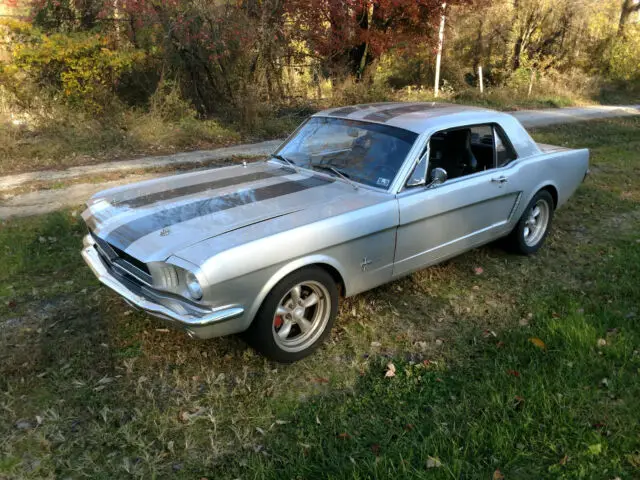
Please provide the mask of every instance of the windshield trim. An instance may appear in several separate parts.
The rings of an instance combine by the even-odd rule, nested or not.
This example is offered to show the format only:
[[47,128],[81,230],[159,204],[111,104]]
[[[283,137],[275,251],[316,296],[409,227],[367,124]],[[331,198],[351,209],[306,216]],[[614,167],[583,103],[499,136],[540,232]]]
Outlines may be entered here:
[[[400,163],[395,176],[387,188],[367,184],[354,179],[349,180],[354,184],[375,191],[388,193],[391,192],[400,175],[401,175],[408,159],[414,157],[413,153],[417,143],[422,135],[410,130],[399,127],[382,124],[378,122],[363,120],[354,120],[335,116],[314,114],[303,121],[277,148],[272,155],[277,155],[297,136],[298,132],[314,118],[325,118],[343,121],[347,121],[351,123],[371,126],[395,133],[397,135],[390,135],[399,138],[403,138],[400,136],[412,136],[413,140],[407,153]],[[309,166],[296,164],[299,169],[318,174],[325,175],[331,178],[338,179],[343,182],[349,184],[348,182],[336,175],[326,172],[315,170]],[[273,158],[268,158],[266,162],[281,165],[285,164],[281,161],[277,160]]]

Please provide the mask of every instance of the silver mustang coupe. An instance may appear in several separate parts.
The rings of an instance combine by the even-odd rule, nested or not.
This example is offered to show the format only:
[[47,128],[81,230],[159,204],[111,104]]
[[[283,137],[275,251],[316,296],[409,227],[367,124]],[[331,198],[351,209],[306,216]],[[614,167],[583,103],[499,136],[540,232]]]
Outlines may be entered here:
[[318,112],[303,123],[268,159],[254,163],[183,174],[110,189],[93,195],[83,216],[89,228],[81,255],[101,282],[121,295],[128,303],[185,330],[190,336],[204,339],[242,332],[253,347],[275,361],[292,362],[311,354],[330,333],[341,295],[347,298],[504,236],[513,249],[527,255],[538,251],[547,236],[555,209],[565,203],[587,175],[589,152],[536,144],[518,121],[508,114],[483,109],[437,103],[378,103],[339,108]]

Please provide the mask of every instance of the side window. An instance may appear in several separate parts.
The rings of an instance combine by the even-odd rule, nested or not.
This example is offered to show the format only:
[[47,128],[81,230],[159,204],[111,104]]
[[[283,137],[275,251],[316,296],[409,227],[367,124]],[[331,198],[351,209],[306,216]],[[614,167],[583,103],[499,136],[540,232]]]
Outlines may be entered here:
[[499,128],[494,128],[495,136],[496,153],[497,163],[497,168],[502,167],[506,165],[517,158],[517,157],[510,144],[504,141],[504,135]]
[[495,156],[493,132],[493,126],[489,124],[481,124],[447,130],[438,132],[431,137],[430,144],[429,175],[434,168],[441,168],[446,171],[448,180],[495,168]]

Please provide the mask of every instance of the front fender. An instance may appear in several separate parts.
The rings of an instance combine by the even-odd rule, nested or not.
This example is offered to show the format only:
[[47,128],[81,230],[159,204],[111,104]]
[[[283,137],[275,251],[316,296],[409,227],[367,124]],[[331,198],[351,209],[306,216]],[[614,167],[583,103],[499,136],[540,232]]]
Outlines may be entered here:
[[285,264],[275,271],[267,280],[256,296],[254,301],[248,309],[246,317],[252,321],[257,313],[265,298],[275,285],[291,273],[302,268],[313,265],[328,265],[332,267],[339,273],[344,285],[346,296],[350,290],[349,282],[345,267],[337,260],[329,255],[321,254],[315,254],[298,258]]

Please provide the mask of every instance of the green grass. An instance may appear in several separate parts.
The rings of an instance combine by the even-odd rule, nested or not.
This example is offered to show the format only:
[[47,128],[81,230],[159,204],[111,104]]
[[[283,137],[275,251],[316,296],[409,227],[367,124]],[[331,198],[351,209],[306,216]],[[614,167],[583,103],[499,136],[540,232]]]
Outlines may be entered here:
[[[142,314],[131,311],[114,295],[99,286],[78,256],[83,230],[79,217],[68,210],[47,216],[0,222],[0,478],[128,478],[491,478],[498,469],[507,478],[637,478],[640,470],[640,328],[640,150],[640,119],[629,118],[552,127],[533,134],[541,142],[592,148],[592,175],[565,207],[558,210],[548,244],[535,256],[526,258],[505,253],[492,244],[343,302],[330,341],[312,357],[291,366],[273,365],[252,352],[237,337],[195,342]],[[389,361],[397,368],[395,378],[384,377]]]

